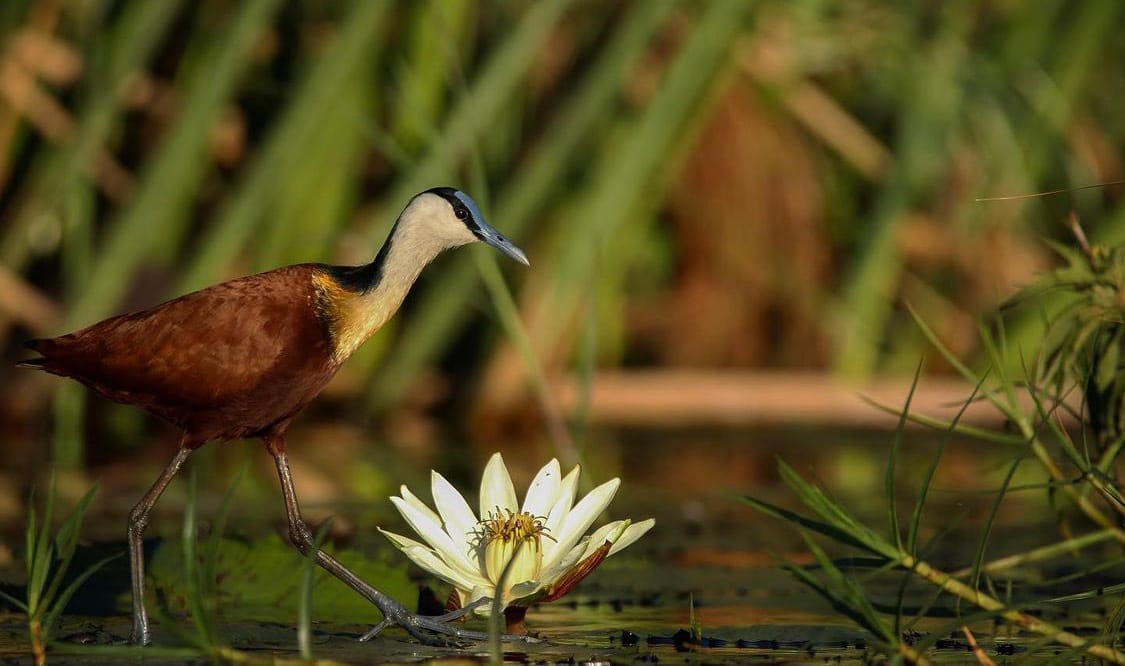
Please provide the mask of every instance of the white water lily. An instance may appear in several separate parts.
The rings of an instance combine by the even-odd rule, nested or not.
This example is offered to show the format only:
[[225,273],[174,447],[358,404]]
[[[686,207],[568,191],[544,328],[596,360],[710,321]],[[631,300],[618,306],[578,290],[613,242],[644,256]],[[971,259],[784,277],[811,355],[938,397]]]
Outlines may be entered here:
[[[431,473],[431,487],[436,513],[403,485],[399,496],[389,498],[414,530],[423,538],[425,544],[381,529],[391,542],[423,569],[454,586],[461,608],[483,598],[499,601],[505,609],[525,607],[536,601],[551,601],[564,595],[606,558],[629,546],[653,526],[654,519],[634,523],[629,520],[612,521],[587,535],[588,529],[609,504],[621,482],[616,478],[603,483],[575,504],[579,473],[577,465],[564,479],[557,459],[552,459],[534,477],[522,505],[518,504],[512,480],[499,452],[489,459],[481,481],[479,518],[460,493],[437,471]],[[497,592],[498,581],[508,561],[512,560],[504,588]],[[474,610],[481,615],[491,612],[488,602]]]

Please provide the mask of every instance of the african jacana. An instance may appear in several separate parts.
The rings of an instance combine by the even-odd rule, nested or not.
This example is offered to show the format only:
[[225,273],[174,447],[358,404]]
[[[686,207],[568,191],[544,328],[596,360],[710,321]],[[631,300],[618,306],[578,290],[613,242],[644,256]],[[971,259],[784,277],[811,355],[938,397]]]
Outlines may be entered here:
[[[424,267],[442,251],[481,240],[527,266],[525,254],[486,223],[480,210],[468,194],[441,186],[416,195],[401,212],[383,247],[370,264],[344,267],[310,263],[294,265],[221,283],[142,311],[110,318],[65,336],[30,341],[27,345],[43,356],[20,363],[81,382],[111,400],[136,405],[180,428],[184,432],[178,451],[156,482],[131,511],[128,526],[133,602],[132,643],[149,644],[150,634],[144,602],[144,568],[142,538],[152,507],[193,450],[212,440],[260,437],[275,460],[285,504],[291,541],[305,555],[315,548],[311,533],[301,517],[286,455],[286,432],[293,418],[318,395],[348,357],[393,316]],[[378,607],[388,621],[399,624],[421,641],[432,639],[422,630],[463,636],[470,634],[439,619],[418,616],[353,574],[333,557],[317,550],[317,563]]]

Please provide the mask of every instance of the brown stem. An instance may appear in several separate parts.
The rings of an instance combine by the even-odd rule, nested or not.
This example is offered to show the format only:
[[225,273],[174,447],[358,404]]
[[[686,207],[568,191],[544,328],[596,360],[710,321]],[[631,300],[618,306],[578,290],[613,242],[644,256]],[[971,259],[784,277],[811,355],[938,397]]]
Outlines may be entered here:
[[506,624],[505,634],[514,635],[528,635],[528,630],[525,621],[526,615],[528,608],[521,606],[509,606],[504,609]]
[[1011,609],[1005,610],[1005,605],[998,600],[957,580],[948,574],[936,569],[926,562],[907,555],[902,558],[901,565],[945,591],[962,598],[987,611],[994,611],[1010,622],[1028,631],[1048,637],[1058,643],[1078,649],[1082,649],[1092,655],[1115,664],[1125,664],[1125,654],[1109,646],[1090,644],[1088,640],[1024,613]]
[[974,636],[966,624],[960,628],[965,635],[969,645],[981,666],[996,666],[995,662],[990,658],[987,655],[977,642]]
[[1069,214],[1066,222],[1083,252],[1093,268],[1093,251],[1085,234],[1081,226],[1077,212],[1072,210]]
[[34,662],[35,666],[46,666],[45,646],[43,640],[41,623],[37,617],[29,620],[29,634]]
[[922,655],[911,647],[901,642],[896,649],[897,652],[906,662],[914,664],[917,666],[928,666],[930,662]]

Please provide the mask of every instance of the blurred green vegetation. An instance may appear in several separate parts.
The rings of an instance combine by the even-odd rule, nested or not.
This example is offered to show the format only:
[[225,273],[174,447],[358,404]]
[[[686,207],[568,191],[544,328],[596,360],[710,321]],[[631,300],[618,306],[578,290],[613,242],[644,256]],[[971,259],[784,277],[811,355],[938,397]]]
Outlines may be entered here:
[[[1125,6],[1118,0],[925,4],[762,0],[594,2],[578,1],[163,0],[7,0],[0,8],[0,327],[6,356],[14,362],[26,337],[58,333],[237,275],[299,261],[365,262],[374,254],[400,208],[417,191],[443,183],[465,188],[486,205],[493,224],[529,251],[531,271],[505,268],[531,348],[548,378],[595,367],[817,368],[853,377],[911,372],[928,343],[902,305],[909,302],[960,359],[977,355],[976,321],[1054,262],[1041,237],[1064,236],[1066,212],[1075,209],[1095,242],[1125,241],[1125,187],[1114,185],[1041,198],[981,203],[977,198],[1071,188],[1124,179]],[[499,328],[478,265],[468,253],[444,259],[426,273],[401,315],[347,364],[334,391],[368,415],[384,414],[409,403],[456,405],[483,427],[519,415],[530,399],[526,361]],[[82,389],[58,392],[57,457],[80,461]],[[42,420],[43,390],[24,401],[6,399],[37,380],[4,370],[6,416]],[[1042,313],[1028,312],[1004,330],[1013,349],[1042,335]],[[106,418],[119,436],[137,430],[119,419]]]

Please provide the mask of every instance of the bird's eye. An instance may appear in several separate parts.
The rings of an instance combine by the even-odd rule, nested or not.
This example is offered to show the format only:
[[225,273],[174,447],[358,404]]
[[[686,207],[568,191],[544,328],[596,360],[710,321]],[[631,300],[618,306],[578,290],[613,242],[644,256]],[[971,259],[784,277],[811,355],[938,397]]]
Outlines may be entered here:
[[468,210],[462,207],[457,207],[459,208],[455,208],[455,214],[457,218],[463,220],[468,217]]

